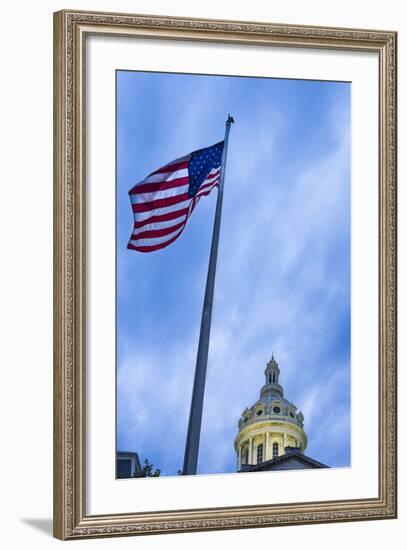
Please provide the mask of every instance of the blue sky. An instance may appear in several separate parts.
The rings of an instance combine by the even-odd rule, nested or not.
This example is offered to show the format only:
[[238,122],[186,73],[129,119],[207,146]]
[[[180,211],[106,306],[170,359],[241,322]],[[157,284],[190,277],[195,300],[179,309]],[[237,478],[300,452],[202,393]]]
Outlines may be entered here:
[[308,442],[306,454],[332,467],[350,466],[350,83],[117,71],[117,449],[135,451],[161,469],[163,475],[175,475],[182,465],[217,190],[201,200],[179,239],[162,251],[144,254],[126,249],[134,220],[127,191],[150,172],[176,158],[224,139],[224,124],[229,112],[236,118],[230,134],[211,337],[198,468],[198,474],[236,472],[236,459],[233,445],[240,413],[258,399],[266,365],[273,351],[279,365],[286,398],[303,411]]

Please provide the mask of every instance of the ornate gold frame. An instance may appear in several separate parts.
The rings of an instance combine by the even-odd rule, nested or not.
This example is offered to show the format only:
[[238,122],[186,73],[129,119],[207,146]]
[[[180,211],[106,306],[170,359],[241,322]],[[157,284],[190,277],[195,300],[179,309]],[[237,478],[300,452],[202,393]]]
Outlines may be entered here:
[[[54,535],[60,539],[242,528],[311,523],[396,518],[396,513],[396,232],[396,32],[298,26],[245,22],[72,11],[61,11],[54,14]],[[83,101],[84,51],[86,36],[94,33],[120,36],[149,37],[168,39],[327,48],[377,52],[379,59],[379,252],[379,379],[379,493],[378,498],[355,500],[183,510],[162,512],[92,516],[86,515],[85,472],[85,337],[86,315],[85,272],[85,212],[86,208],[84,146]]]

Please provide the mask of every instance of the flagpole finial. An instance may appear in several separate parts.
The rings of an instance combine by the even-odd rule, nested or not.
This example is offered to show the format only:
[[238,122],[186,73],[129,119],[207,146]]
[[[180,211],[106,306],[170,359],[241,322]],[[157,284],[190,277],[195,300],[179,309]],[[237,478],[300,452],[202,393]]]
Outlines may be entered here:
[[226,124],[230,125],[229,126],[233,123],[235,122],[233,117],[232,117],[229,112],[228,116],[228,120],[227,118]]

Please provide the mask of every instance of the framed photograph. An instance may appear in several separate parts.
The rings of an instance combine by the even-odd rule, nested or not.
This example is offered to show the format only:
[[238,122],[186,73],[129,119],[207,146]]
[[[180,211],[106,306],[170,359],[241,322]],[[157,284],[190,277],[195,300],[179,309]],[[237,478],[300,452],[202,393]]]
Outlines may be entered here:
[[66,539],[395,518],[397,513],[396,429],[396,32],[389,31],[314,27],[64,10],[54,14],[54,536]]

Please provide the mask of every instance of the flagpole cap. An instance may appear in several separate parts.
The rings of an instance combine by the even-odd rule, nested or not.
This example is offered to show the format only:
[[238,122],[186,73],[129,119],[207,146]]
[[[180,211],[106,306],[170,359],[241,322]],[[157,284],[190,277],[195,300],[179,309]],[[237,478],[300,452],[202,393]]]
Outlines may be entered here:
[[233,117],[232,117],[229,112],[228,116],[228,120],[227,118],[226,124],[230,125],[229,126],[233,123],[235,122]]

